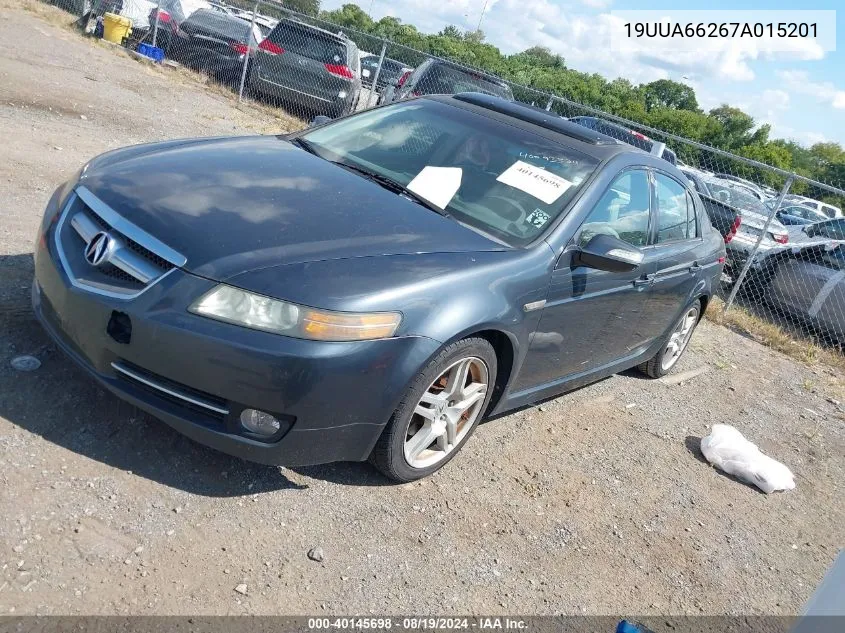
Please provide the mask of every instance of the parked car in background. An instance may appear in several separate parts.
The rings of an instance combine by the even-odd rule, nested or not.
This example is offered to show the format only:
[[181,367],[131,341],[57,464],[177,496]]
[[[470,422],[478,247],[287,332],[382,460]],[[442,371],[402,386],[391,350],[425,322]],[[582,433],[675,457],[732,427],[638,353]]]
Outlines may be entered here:
[[769,250],[780,251],[789,240],[789,234],[785,226],[773,217],[764,235],[763,231],[771,210],[748,191],[747,188],[737,183],[695,170],[683,167],[682,172],[698,192],[734,208],[741,215],[741,221],[734,236],[727,245],[727,258],[725,270],[729,276],[736,277],[754,248],[760,236],[763,236],[752,266],[753,271],[759,269]]
[[793,226],[789,228],[790,239],[790,243],[802,245],[813,243],[836,241],[845,241],[845,218],[836,218],[801,226]]
[[[597,131],[649,152],[653,149],[654,141],[645,135],[635,130],[629,129],[621,125],[593,116],[578,116],[568,119],[583,126]],[[675,153],[669,148],[664,148],[662,155],[663,159],[674,165],[677,165],[677,158]]]
[[89,162],[50,198],[35,244],[34,312],[56,344],[103,386],[195,440],[249,460],[288,465],[369,459],[389,477],[406,482],[434,473],[458,453],[484,416],[510,411],[636,366],[654,378],[671,371],[685,350],[721,275],[726,248],[681,174],[665,161],[591,130],[513,102],[475,93],[455,96],[431,96],[372,109],[282,138],[275,135],[168,141],[113,150]]
[[764,201],[770,198],[771,196],[765,193],[761,186],[749,180],[730,174],[717,172],[713,175],[724,180],[729,180],[744,188],[760,201]]
[[824,214],[828,218],[839,218],[843,217],[843,213],[841,209],[833,205],[816,200],[810,199],[806,199],[802,204],[810,207]]
[[389,85],[380,97],[379,103],[388,103],[414,96],[433,94],[455,94],[472,91],[492,95],[512,101],[514,97],[508,84],[494,76],[490,75],[439,59],[429,58],[415,69],[406,71],[396,80],[395,85]]
[[[376,90],[380,91],[391,85],[394,85],[404,73],[414,70],[403,63],[385,57],[378,75]],[[367,55],[361,57],[362,77],[362,84],[367,87],[372,87],[373,80],[379,67],[380,55]]]
[[160,4],[156,0],[150,12],[147,38],[150,42],[155,31],[156,17],[158,15],[158,29],[155,33],[156,46],[164,50],[167,56],[171,56],[170,47],[177,39],[177,32],[180,25],[196,11],[202,9],[213,10],[211,4],[205,0],[161,0]]
[[803,205],[814,209],[823,213],[829,219],[844,217],[840,208],[799,194],[787,194],[784,198],[784,202]]
[[[777,218],[784,226],[803,225],[829,220],[825,214],[810,207],[802,205],[791,204],[787,204],[780,207],[776,213]],[[768,208],[772,208],[776,200],[771,204],[767,203]]]
[[259,45],[253,61],[253,67],[249,80],[249,89],[260,96],[280,99],[282,103],[292,105],[294,114],[302,116],[304,111],[336,118],[353,112],[360,96],[361,82],[361,70],[358,46],[342,34],[333,33],[293,19],[282,19]]
[[205,72],[223,82],[234,83],[239,82],[246,62],[248,71],[249,60],[263,38],[260,29],[245,19],[213,9],[200,9],[183,21],[177,33],[177,38],[171,46],[171,56],[182,64]]
[[805,324],[817,329],[826,335],[840,342],[845,341],[845,249],[844,243],[829,243],[807,247],[788,253],[777,262],[765,291],[764,297],[768,303],[777,309],[797,318]]

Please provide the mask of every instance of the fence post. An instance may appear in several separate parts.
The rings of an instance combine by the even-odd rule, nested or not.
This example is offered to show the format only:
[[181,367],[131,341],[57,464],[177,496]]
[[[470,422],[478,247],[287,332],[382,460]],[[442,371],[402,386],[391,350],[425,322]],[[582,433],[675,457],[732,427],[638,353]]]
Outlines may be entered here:
[[554,102],[554,97],[550,96],[545,108],[546,111],[550,111],[552,106]]
[[386,40],[382,39],[382,45],[378,65],[372,80],[370,93],[367,102],[367,107],[371,106],[372,98],[375,93],[378,100],[378,86],[377,82],[381,71],[386,52]]
[[156,48],[157,42],[157,35],[159,27],[159,20],[161,9],[161,0],[157,0],[156,16],[154,26],[152,42],[152,47]]
[[254,31],[259,0],[256,0],[253,8],[249,32],[247,35],[247,52],[244,57],[244,62],[240,79],[238,95],[238,103],[242,103],[243,94],[249,61],[251,57],[252,49],[249,43],[251,40],[253,31]]
[[784,198],[788,192],[795,178],[795,174],[791,174],[788,178],[769,214],[760,234],[739,275],[735,281],[733,287],[723,310],[723,314],[727,312],[731,307],[740,288],[752,264],[761,243],[764,238],[775,215],[780,208]]

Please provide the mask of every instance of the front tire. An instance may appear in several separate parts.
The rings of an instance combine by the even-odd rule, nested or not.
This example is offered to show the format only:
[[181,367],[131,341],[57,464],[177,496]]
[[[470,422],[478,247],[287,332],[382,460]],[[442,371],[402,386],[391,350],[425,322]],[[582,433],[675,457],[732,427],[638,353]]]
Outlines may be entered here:
[[396,482],[408,482],[428,476],[441,468],[453,458],[470,437],[487,408],[492,395],[497,373],[497,358],[494,350],[488,340],[472,337],[454,343],[443,349],[413,381],[374,448],[369,460],[386,476]]
[[652,359],[638,366],[639,370],[652,378],[659,378],[669,374],[685,350],[700,319],[701,311],[701,302],[697,301],[686,309],[665,341],[660,350]]

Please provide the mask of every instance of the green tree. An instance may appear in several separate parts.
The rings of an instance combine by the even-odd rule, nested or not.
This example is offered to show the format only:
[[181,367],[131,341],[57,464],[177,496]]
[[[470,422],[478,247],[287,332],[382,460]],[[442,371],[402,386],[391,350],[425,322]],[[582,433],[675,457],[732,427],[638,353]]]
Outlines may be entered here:
[[644,85],[642,88],[647,110],[651,110],[655,108],[671,108],[696,112],[700,110],[693,88],[685,84],[666,79],[661,79]]
[[317,16],[320,12],[320,0],[284,0],[281,4],[286,8],[297,12],[312,16]]

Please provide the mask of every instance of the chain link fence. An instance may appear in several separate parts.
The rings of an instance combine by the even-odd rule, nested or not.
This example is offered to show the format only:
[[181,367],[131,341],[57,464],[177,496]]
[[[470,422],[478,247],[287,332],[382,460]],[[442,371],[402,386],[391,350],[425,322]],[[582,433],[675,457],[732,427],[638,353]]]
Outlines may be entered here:
[[[54,0],[77,3],[86,30],[149,55],[195,69],[230,87],[236,100],[253,99],[272,104],[301,119],[303,125],[317,116],[337,117],[374,106],[424,94],[479,91],[534,105],[662,157],[679,167],[704,202],[713,225],[725,236],[727,259],[721,287],[726,311],[736,304],[796,335],[838,347],[845,335],[845,165],[829,165],[830,182],[817,181],[591,108],[567,98],[501,79],[482,70],[428,54],[391,41],[288,10],[278,3],[261,0],[230,0],[226,5],[212,0]],[[131,23],[131,32],[123,31],[117,16]]]

